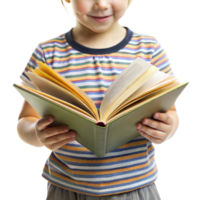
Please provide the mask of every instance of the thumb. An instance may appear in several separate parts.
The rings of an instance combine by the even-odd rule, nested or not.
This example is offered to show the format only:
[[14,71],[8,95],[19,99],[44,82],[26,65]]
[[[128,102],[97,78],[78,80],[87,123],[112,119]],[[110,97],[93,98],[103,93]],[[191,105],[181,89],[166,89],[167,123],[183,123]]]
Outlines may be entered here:
[[54,117],[52,116],[46,116],[48,117],[44,117],[38,120],[36,124],[36,128],[40,131],[44,129],[54,121]]

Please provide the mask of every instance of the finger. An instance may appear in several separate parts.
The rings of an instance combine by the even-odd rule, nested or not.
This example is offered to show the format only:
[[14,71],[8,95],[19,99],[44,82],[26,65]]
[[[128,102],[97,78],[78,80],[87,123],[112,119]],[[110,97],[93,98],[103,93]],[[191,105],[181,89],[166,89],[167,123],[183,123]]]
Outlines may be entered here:
[[142,124],[142,128],[138,129],[138,132],[141,131],[151,136],[152,137],[157,138],[161,138],[159,139],[163,138],[165,133],[161,131],[154,129],[151,128],[147,126],[143,125]]
[[36,127],[39,131],[45,129],[48,125],[52,123],[54,119],[52,116],[46,116],[48,117],[44,117],[38,120],[36,126]]
[[41,131],[41,133],[45,139],[46,138],[51,137],[58,134],[63,133],[67,133],[69,131],[69,127],[65,125],[61,126],[57,126],[49,127]]
[[156,144],[159,144],[163,142],[161,139],[153,137],[150,135],[149,135],[141,130],[138,130],[139,133],[144,137],[150,141]]
[[71,137],[70,133],[62,133],[60,134],[59,134],[49,137],[45,139],[45,143],[50,145],[59,144],[63,141],[65,140],[66,142],[66,139],[69,143],[70,142],[72,141],[72,137]]
[[172,122],[172,117],[167,113],[155,113],[153,116],[153,118],[161,121],[167,124],[171,124]]
[[169,129],[169,125],[159,121],[154,120],[147,118],[145,118],[142,122],[143,124],[150,127],[164,132]]
[[54,151],[66,144],[73,141],[73,139],[67,139],[63,140],[59,142],[53,144],[48,147],[49,149]]

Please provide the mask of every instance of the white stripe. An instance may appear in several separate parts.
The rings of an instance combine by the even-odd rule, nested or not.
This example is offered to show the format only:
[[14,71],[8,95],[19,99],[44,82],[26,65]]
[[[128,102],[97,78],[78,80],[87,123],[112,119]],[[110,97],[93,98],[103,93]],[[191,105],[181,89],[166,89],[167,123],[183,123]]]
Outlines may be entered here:
[[121,185],[117,186],[116,184],[114,188],[100,189],[102,188],[96,189],[89,189],[88,186],[83,187],[82,185],[82,187],[77,185],[73,183],[73,185],[67,183],[63,181],[63,182],[53,178],[50,179],[52,182],[59,183],[66,186],[67,187],[69,187],[77,191],[78,190],[84,190],[85,192],[92,193],[97,193],[95,194],[99,193],[103,194],[108,193],[113,193],[119,191],[117,190],[121,190],[125,191],[130,190],[136,187],[140,187],[146,184],[148,184],[152,182],[157,178],[158,174],[157,172],[151,179],[141,181],[138,185],[138,183],[128,183],[128,184],[124,186],[119,186]]

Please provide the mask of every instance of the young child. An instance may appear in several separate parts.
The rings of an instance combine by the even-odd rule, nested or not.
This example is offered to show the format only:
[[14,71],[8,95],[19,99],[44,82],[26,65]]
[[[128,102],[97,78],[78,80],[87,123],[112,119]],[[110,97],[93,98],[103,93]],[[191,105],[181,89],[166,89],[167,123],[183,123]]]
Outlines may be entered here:
[[[76,130],[69,130],[68,126],[49,126],[54,121],[53,116],[49,116],[42,118],[38,115],[30,105],[25,101],[19,116],[18,131],[20,138],[25,142],[31,145],[38,147],[44,146],[52,151],[44,167],[42,175],[48,182],[48,189],[47,200],[74,200],[78,199],[97,200],[159,200],[160,198],[154,182],[157,177],[157,169],[154,157],[154,148],[152,143],[159,144],[172,137],[176,130],[178,125],[178,117],[174,105],[167,113],[155,113],[152,119],[145,119],[136,126],[141,136],[133,140],[111,152],[107,153],[104,158],[99,158],[83,146],[76,141]],[[136,33],[131,30],[127,27],[120,26],[118,21],[125,13],[132,0],[66,0],[67,3],[72,3],[73,8],[76,19],[76,26],[72,28],[65,33],[53,39],[40,43],[33,53],[21,77],[28,80],[28,78],[24,72],[31,71],[36,67],[39,61],[46,63],[54,70],[68,79],[81,88],[94,101],[98,110],[107,89],[112,82],[133,60],[139,57],[157,67],[163,72],[173,75],[169,62],[165,52],[159,43],[154,37]]]

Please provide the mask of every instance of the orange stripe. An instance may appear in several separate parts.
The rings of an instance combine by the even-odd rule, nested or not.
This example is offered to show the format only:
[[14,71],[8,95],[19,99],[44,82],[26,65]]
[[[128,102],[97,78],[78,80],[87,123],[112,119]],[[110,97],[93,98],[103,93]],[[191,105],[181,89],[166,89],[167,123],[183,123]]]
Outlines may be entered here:
[[[117,162],[126,160],[140,157],[145,156],[146,156],[148,152],[138,153],[132,154],[133,155],[123,156],[115,158],[106,159],[96,160],[79,159],[67,157],[68,156],[63,156],[56,154],[56,151],[55,154],[57,158],[58,156],[58,159],[65,161],[78,163],[93,164],[100,163],[98,164],[103,163]],[[149,151],[155,148],[152,146],[148,148],[148,151]],[[51,157],[52,159],[52,156]]]
[[[75,184],[87,186],[94,187],[107,187],[109,186],[127,183],[130,183],[134,181],[139,181],[137,180],[143,179],[153,174],[157,170],[158,166],[156,165],[154,169],[148,173],[144,175],[137,177],[124,180],[110,182],[108,183],[89,183],[84,181],[78,182],[80,181],[76,181],[71,178],[58,174],[52,171],[50,173],[51,175],[59,178],[63,180],[68,182],[68,181]],[[97,175],[98,173],[91,172],[87,174],[88,173],[84,171],[79,175],[84,175],[88,176]],[[75,175],[80,174],[77,171],[69,170],[66,171],[70,173]],[[135,170],[139,167],[131,167],[133,168],[128,168],[130,169],[125,171]],[[110,175],[111,173],[109,171],[105,171],[103,174],[105,175],[108,174]],[[44,169],[48,171],[48,170],[45,165],[44,168]],[[120,172],[122,172],[125,170],[121,169]],[[153,156],[151,160],[155,158]],[[145,165],[144,166],[145,168]],[[102,172],[101,173],[102,175]]]

